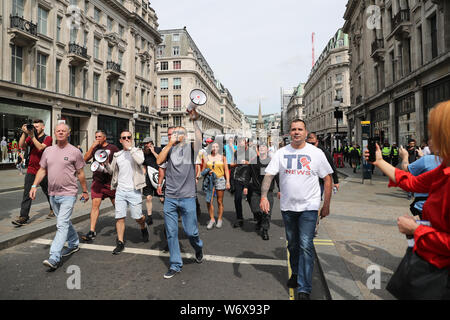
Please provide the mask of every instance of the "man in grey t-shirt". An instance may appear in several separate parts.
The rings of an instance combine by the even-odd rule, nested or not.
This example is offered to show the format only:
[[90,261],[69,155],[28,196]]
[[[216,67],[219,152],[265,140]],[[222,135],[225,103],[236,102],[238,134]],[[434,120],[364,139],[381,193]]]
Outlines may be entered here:
[[186,129],[182,127],[176,127],[167,146],[161,152],[157,158],[157,164],[161,166],[165,167],[165,175],[166,183],[164,207],[164,216],[166,232],[170,255],[170,266],[168,272],[164,274],[164,278],[168,279],[173,277],[176,273],[180,272],[183,265],[180,250],[178,238],[178,213],[181,215],[183,228],[192,246],[195,250],[196,263],[201,263],[203,256],[203,243],[199,237],[196,210],[196,180],[194,160],[195,151],[200,149],[201,145],[201,132],[197,122],[198,115],[194,108],[189,114],[192,121],[194,121],[195,135],[196,135],[194,144],[187,142],[187,137]]

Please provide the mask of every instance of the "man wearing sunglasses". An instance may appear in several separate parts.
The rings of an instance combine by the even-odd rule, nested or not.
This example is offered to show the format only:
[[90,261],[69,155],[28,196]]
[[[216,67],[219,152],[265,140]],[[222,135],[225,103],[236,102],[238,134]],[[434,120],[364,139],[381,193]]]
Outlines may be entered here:
[[114,154],[112,164],[106,163],[105,167],[112,176],[111,185],[111,189],[116,189],[115,212],[117,236],[117,246],[112,252],[115,256],[124,250],[124,243],[125,221],[128,207],[130,208],[131,216],[139,224],[144,242],[148,242],[149,234],[145,222],[145,217],[142,212],[142,189],[146,186],[146,182],[143,168],[144,156],[142,149],[138,148],[132,146],[133,137],[131,131],[125,130],[120,134],[120,142],[123,146],[123,150]]

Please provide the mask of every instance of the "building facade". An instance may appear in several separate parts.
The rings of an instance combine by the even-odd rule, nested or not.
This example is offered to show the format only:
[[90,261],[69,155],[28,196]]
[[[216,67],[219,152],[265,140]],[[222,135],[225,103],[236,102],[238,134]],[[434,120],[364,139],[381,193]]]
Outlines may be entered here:
[[[304,93],[303,98],[305,106],[305,120],[307,124],[309,132],[315,132],[326,148],[332,149],[348,142],[347,133],[348,129],[346,116],[344,111],[347,111],[350,105],[350,90],[349,57],[348,50],[349,48],[348,37],[340,28],[328,43],[315,64],[304,86]],[[344,113],[342,118],[335,118],[336,107]]]
[[371,135],[380,138],[381,142],[387,141],[392,144],[406,145],[409,139],[415,139],[418,144],[428,138],[427,129],[427,119],[429,111],[439,102],[450,99],[450,2],[443,0],[399,0],[375,1],[349,0],[344,17],[345,21],[344,31],[349,33],[351,62],[351,107],[348,113],[350,135],[352,140],[361,143],[361,121],[371,121]]
[[29,119],[39,118],[45,121],[47,135],[52,135],[52,130],[58,122],[64,120],[71,128],[70,142],[87,150],[94,140],[96,130],[101,129],[106,131],[109,141],[118,145],[120,130],[128,129],[133,132],[136,144],[148,136],[158,141],[160,119],[157,115],[155,98],[156,94],[155,49],[161,41],[155,12],[146,1],[86,0],[13,0],[1,2],[0,9],[0,60],[0,112],[2,116],[0,132],[9,139],[17,138],[20,134],[18,129]]
[[200,89],[206,93],[207,101],[205,105],[197,108],[204,135],[213,136],[222,133],[226,133],[236,128],[240,128],[242,121],[241,117],[243,114],[237,109],[230,92],[214,76],[213,71],[186,29],[160,30],[163,41],[158,47],[157,51],[158,63],[158,83],[157,98],[158,112],[162,119],[162,128],[161,133],[167,141],[167,128],[171,126],[184,126],[192,139],[194,132],[193,125],[186,113],[186,109],[190,102],[189,94],[194,89]]
[[303,100],[304,90],[305,83],[300,83],[296,89],[295,88],[294,93],[291,98],[287,107],[287,119],[288,123],[290,123],[295,119],[302,119],[302,121],[305,117],[304,102]]
[[280,92],[281,104],[281,133],[284,137],[288,137],[289,135],[289,127],[290,125],[288,119],[288,115],[287,108],[296,88],[288,89],[281,88]]

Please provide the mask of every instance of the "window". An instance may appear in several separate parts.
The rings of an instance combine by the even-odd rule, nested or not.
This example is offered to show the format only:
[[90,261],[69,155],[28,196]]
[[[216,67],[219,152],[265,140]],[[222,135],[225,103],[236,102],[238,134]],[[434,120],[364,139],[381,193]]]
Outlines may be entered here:
[[78,6],[78,0],[70,0],[70,5],[77,6]]
[[94,7],[94,20],[98,23],[100,23],[101,15],[101,11],[96,7]]
[[173,96],[174,100],[174,111],[181,111],[181,95],[175,95]]
[[167,111],[168,107],[168,96],[161,96],[161,111]]
[[431,39],[431,55],[432,59],[436,58],[438,55],[437,33],[437,24],[436,15],[435,15],[429,19],[430,27],[431,35],[430,33]]
[[340,74],[336,74],[336,84],[341,84],[343,81],[343,75],[341,72]]
[[181,123],[182,121],[181,116],[174,116],[173,119],[173,126],[177,126],[177,127],[182,125]]
[[141,90],[141,106],[144,106],[145,105],[144,101],[145,95],[145,90]]
[[112,46],[109,46],[108,44],[108,56],[107,61],[112,61],[112,50],[113,50]]
[[176,89],[181,89],[181,78],[174,78],[173,81],[173,89],[178,90]]
[[13,45],[11,46],[12,52],[11,75],[11,81],[14,82],[21,84],[22,82],[22,78],[23,58],[23,51],[22,47],[18,47],[18,46]]
[[379,92],[380,90],[379,74],[379,71],[378,66],[375,66],[374,69],[374,73],[376,81],[376,91]]
[[12,9],[12,15],[15,16],[23,17],[24,15],[24,0],[13,0]]
[[89,1],[85,1],[84,12],[86,16],[88,14],[89,6]]
[[168,116],[163,116],[162,118],[161,127],[163,128],[167,128],[168,126]]
[[181,61],[174,61],[173,64],[173,69],[176,70],[180,70],[181,68]]
[[173,49],[173,56],[179,56],[180,54],[180,47],[178,46],[174,46]]
[[159,57],[163,56],[164,52],[164,46],[158,46],[157,51],[157,56]]
[[71,28],[70,31],[70,42],[72,43],[76,43],[77,41],[77,37],[78,29],[74,28]]
[[395,68],[396,70],[396,65],[394,55],[394,51],[393,51],[391,52],[390,53],[391,66],[392,78],[392,82],[395,82],[396,80],[396,74],[395,76],[396,71]]
[[96,37],[94,37],[94,57],[95,59],[99,59],[100,43],[100,39]]
[[336,63],[342,63],[343,59],[344,58],[340,55],[337,55],[336,58]]
[[118,62],[120,66],[122,66],[123,60],[123,52],[121,51],[119,51],[118,56]]
[[420,66],[422,66],[424,62],[423,51],[423,41],[422,30],[422,26],[419,26],[417,30],[418,40],[418,46],[420,47],[420,51],[419,53],[420,55],[419,60]]
[[117,104],[117,106],[121,107],[122,105],[122,91],[123,85],[122,83],[118,83],[116,87]]
[[113,81],[109,80],[107,82],[107,104],[109,105],[111,104],[112,92],[112,82]]
[[180,40],[180,34],[173,34],[172,39],[172,41],[177,42],[181,41]]
[[83,46],[86,48],[87,48],[88,37],[89,35],[88,31],[85,31],[84,34]]
[[225,114],[224,113],[224,111],[222,107],[221,109],[221,115]]
[[164,70],[162,71],[167,70],[168,70],[168,62],[161,62],[161,70]]
[[166,78],[162,78],[161,81],[160,86],[162,91],[163,90],[167,90],[168,88],[168,79]]
[[70,66],[69,69],[70,73],[69,78],[69,93],[71,96],[75,96],[76,77],[76,67],[74,66]]
[[123,26],[119,24],[119,34],[122,39],[124,35],[124,27]]
[[61,16],[57,16],[57,26],[56,39],[57,41],[61,41],[61,30],[62,18]]
[[56,74],[55,85],[55,89],[56,93],[59,93],[60,89],[60,72],[61,60],[56,60]]
[[113,20],[112,18],[108,16],[107,19],[107,28],[109,32],[112,32],[113,28]]
[[145,77],[145,62],[141,62],[141,76],[144,77]]
[[40,33],[44,35],[47,35],[47,25],[48,15],[48,11],[40,7],[38,7],[38,33]]
[[84,69],[83,72],[83,99],[86,99],[87,95],[88,85],[88,70]]
[[99,82],[100,75],[94,73],[93,88],[93,100],[98,102],[99,94],[98,96]]
[[38,52],[37,55],[37,88],[44,89],[46,88],[46,68],[47,56],[44,55]]

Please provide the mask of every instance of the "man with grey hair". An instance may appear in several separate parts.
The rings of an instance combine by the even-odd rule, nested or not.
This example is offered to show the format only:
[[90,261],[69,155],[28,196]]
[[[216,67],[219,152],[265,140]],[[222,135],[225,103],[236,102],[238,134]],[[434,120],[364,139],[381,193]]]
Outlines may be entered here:
[[[43,264],[53,270],[57,269],[60,263],[61,257],[69,256],[79,250],[79,238],[70,220],[78,191],[77,177],[80,182],[83,192],[81,201],[88,202],[89,196],[84,171],[85,162],[79,150],[74,146],[69,143],[68,139],[70,132],[69,126],[64,123],[59,123],[54,130],[57,145],[46,148],[42,156],[40,163],[40,167],[30,191],[29,196],[33,201],[36,196],[37,185],[47,176],[48,178],[48,190],[51,202],[57,221],[57,231],[51,246],[49,259],[43,261]],[[68,242],[68,248],[62,250],[66,241]]]

